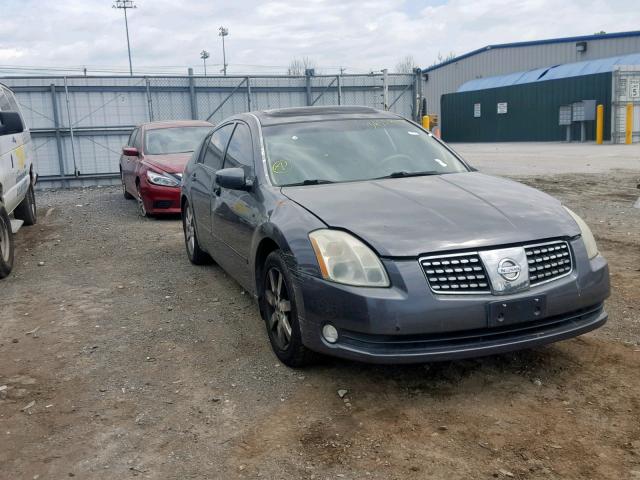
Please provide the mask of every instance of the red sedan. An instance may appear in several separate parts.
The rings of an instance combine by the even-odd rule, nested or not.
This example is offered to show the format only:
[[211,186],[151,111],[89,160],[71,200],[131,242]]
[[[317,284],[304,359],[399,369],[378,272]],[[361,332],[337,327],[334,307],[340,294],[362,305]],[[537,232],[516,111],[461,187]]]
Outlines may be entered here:
[[120,170],[124,195],[126,199],[137,198],[141,215],[148,216],[163,214],[180,214],[180,188],[183,169],[195,149],[214,126],[208,121],[186,121],[149,122],[140,125],[133,130],[120,158]]

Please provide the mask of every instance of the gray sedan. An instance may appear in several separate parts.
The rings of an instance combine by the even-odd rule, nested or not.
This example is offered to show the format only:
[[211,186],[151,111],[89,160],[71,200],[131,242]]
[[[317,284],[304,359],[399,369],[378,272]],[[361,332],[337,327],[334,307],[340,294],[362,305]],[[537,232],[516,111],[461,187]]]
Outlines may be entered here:
[[485,355],[532,347],[580,335],[604,324],[607,319],[603,301],[609,296],[609,271],[588,226],[577,215],[550,196],[516,182],[479,173],[422,127],[393,114],[362,107],[317,107],[242,113],[221,123],[204,141],[184,170],[181,200],[186,248],[191,263],[202,264],[214,260],[256,298],[274,351],[282,362],[295,368],[309,362],[318,353],[377,363],[423,362]]

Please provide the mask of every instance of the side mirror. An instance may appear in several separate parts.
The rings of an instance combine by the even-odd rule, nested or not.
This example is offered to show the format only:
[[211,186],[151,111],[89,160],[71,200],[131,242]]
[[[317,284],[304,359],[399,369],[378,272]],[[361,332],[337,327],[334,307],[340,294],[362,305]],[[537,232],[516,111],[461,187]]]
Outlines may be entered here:
[[216,183],[221,187],[236,190],[247,190],[251,188],[252,184],[250,180],[246,179],[244,170],[241,168],[226,168],[216,172]]
[[0,134],[5,135],[22,133],[25,128],[19,113],[15,111],[5,111],[0,113]]
[[136,147],[124,146],[122,150],[123,155],[128,156],[132,156],[137,157],[139,156],[139,152],[137,148]]

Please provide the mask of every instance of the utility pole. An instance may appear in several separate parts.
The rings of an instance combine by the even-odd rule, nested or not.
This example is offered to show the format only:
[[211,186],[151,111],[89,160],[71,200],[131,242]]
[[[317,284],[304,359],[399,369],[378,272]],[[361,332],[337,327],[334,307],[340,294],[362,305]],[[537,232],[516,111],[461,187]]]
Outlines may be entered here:
[[225,42],[225,37],[228,36],[229,32],[228,33],[228,28],[221,26],[219,28],[219,34],[222,38],[223,61],[223,67],[222,71],[225,76],[227,75],[227,65],[226,61]]
[[132,69],[132,65],[130,43],[128,26],[127,9],[133,9],[137,8],[133,0],[116,0],[112,7],[113,8],[122,9],[124,12],[125,25],[127,42],[128,54],[129,66],[130,76],[133,76]]
[[207,60],[210,56],[209,52],[205,50],[202,50],[202,52],[200,52],[200,57],[203,61],[204,71],[204,76],[207,76],[206,63],[206,58]]

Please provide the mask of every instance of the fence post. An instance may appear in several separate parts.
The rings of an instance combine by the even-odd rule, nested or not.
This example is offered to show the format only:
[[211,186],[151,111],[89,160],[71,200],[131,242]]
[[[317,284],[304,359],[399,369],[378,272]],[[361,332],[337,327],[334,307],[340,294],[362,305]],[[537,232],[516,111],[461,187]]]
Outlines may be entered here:
[[146,91],[147,100],[148,108],[148,115],[149,121],[153,121],[154,120],[153,115],[153,111],[151,94],[150,89],[150,81],[148,77],[145,77]]
[[342,105],[342,92],[341,79],[341,75],[337,75],[337,101],[338,105]]
[[383,110],[387,111],[389,107],[388,106],[388,72],[387,68],[382,70],[383,78],[382,77],[383,85]]
[[194,120],[198,118],[197,113],[196,92],[195,88],[195,84],[193,72],[193,68],[188,68],[189,91],[191,110],[191,118]]
[[251,88],[250,77],[248,76],[246,77],[247,91],[247,103],[248,111],[250,111],[252,110],[251,101]]
[[306,83],[306,102],[307,106],[311,106],[313,103],[312,95],[311,82],[311,78],[314,73],[314,69],[306,69],[305,71]]
[[[59,168],[60,176],[63,177],[65,176],[65,168],[63,155],[62,148],[62,140],[60,130],[60,124],[58,108],[57,101],[56,86],[52,83],[50,86],[52,103],[53,113],[53,118],[56,140]],[[63,186],[69,182],[63,181]]]
[[420,122],[420,107],[422,94],[421,69],[417,67],[414,71],[414,83],[413,92],[414,96],[413,109],[413,114],[415,122]]
[[70,103],[69,95],[68,90],[67,78],[65,75],[64,80],[64,85],[67,113],[70,136],[71,149],[74,168],[74,176],[78,176],[80,172],[78,171],[75,152],[74,140],[74,136],[73,125],[71,120]]

